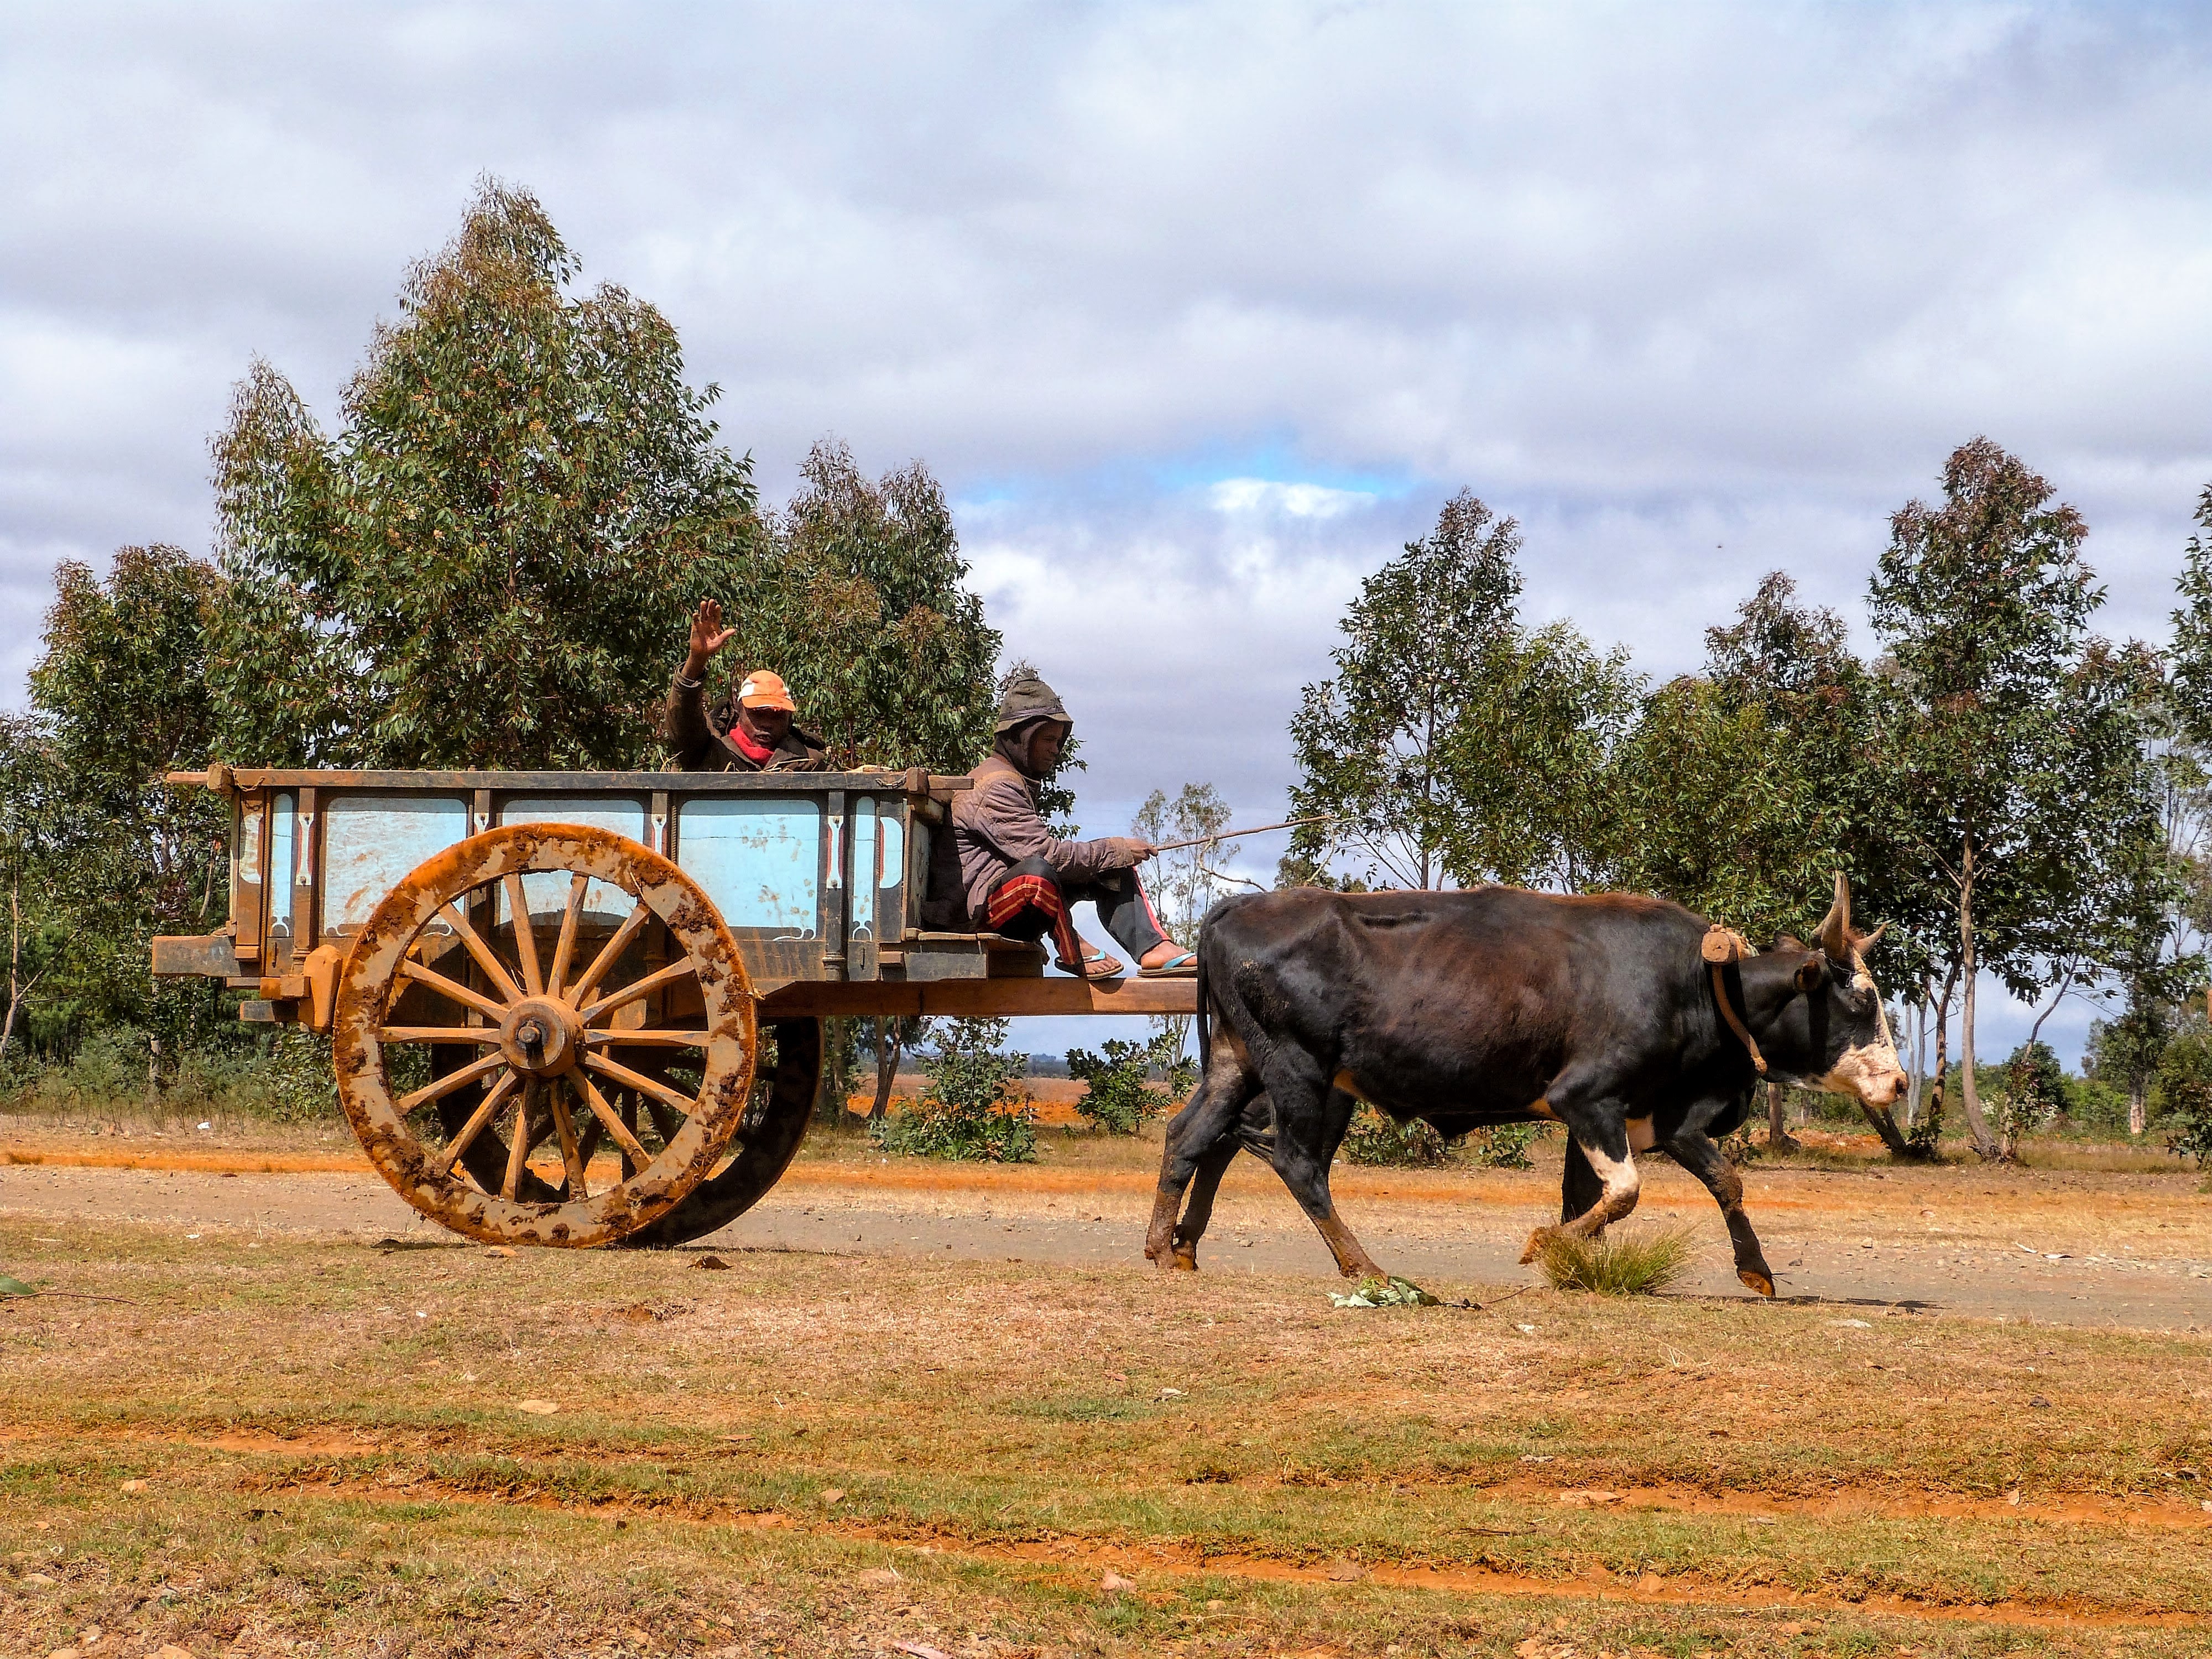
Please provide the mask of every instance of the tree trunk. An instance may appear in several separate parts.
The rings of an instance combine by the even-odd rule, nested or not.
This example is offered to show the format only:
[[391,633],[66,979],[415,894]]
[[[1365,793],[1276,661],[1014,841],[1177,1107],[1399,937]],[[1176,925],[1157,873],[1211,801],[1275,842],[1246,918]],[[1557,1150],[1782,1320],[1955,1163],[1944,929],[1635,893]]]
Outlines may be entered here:
[[1972,919],[1974,866],[1972,840],[1964,843],[1960,902],[1962,989],[1960,1037],[1961,1099],[1970,1139],[1978,1155],[1986,1161],[1996,1161],[2002,1151],[1988,1127],[1981,1106],[1976,1074],[1975,1036],[1977,969]]
[[1905,1122],[1908,1133],[1917,1121],[1926,1082],[1927,1011],[1933,988],[1929,980],[1923,976],[1920,997],[1914,1008],[1914,1033]]
[[2129,1134],[2138,1139],[2147,1132],[2147,1109],[2145,1084],[2140,1078],[2131,1082],[2129,1097]]
[[1786,1096],[1783,1085],[1771,1080],[1766,1085],[1768,1127],[1767,1146],[1771,1151],[1794,1152],[1801,1149],[1800,1145],[1790,1133],[1786,1121]]
[[0,1024],[0,1060],[5,1060],[22,994],[19,975],[20,960],[20,931],[19,877],[10,874],[10,952],[9,981],[9,997],[4,1024]]
[[876,1093],[868,1117],[872,1123],[885,1120],[902,1046],[902,1025],[897,1017],[882,1017],[876,1021],[877,1052]]

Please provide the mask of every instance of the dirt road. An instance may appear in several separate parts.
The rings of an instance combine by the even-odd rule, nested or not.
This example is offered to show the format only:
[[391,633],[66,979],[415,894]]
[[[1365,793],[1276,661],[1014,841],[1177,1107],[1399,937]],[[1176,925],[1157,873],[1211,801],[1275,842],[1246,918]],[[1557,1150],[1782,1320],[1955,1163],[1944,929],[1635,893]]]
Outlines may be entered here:
[[[1949,1313],[2158,1329],[2212,1328],[2212,1203],[2191,1176],[1972,1171],[1753,1170],[1747,1198],[1785,1295],[1844,1303],[1912,1304]],[[993,1260],[1149,1271],[1140,1249],[1152,1183],[1141,1148],[1127,1147],[1113,1167],[1083,1148],[1091,1166],[988,1167],[880,1161],[851,1149],[803,1160],[759,1207],[704,1243],[707,1248]],[[420,1218],[341,1149],[283,1151],[196,1147],[127,1153],[112,1143],[66,1146],[44,1138],[0,1151],[20,1162],[0,1163],[0,1213],[65,1228],[131,1224],[174,1231],[181,1245],[213,1234],[336,1235],[440,1245],[458,1242]],[[1342,1170],[1335,1186],[1345,1218],[1385,1265],[1434,1287],[1514,1285],[1532,1276],[1516,1262],[1522,1241],[1556,1200],[1556,1175]],[[1267,1170],[1247,1163],[1227,1182],[1201,1261],[1207,1272],[1334,1275],[1326,1249]],[[1662,1164],[1647,1172],[1641,1217],[1695,1220],[1705,1231],[1694,1293],[1740,1296],[1710,1199],[1682,1174]],[[111,1167],[125,1161],[195,1167]]]

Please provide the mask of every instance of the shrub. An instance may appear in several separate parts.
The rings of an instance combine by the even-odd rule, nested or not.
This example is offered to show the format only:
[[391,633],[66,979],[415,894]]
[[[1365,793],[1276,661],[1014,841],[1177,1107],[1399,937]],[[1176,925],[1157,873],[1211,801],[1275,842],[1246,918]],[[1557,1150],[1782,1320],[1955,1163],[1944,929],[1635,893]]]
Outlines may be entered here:
[[2166,1146],[2176,1157],[2197,1158],[2200,1169],[2212,1160],[2212,1035],[2198,1030],[2178,1036],[2169,1043],[2160,1059],[2155,1078],[2156,1094],[2167,1129]]
[[1534,1168],[1530,1151],[1536,1140],[1547,1132],[1545,1125],[1534,1123],[1499,1125],[1475,1131],[1459,1143],[1458,1154],[1474,1168],[1524,1170]]
[[1556,1289],[1618,1296],[1662,1293],[1680,1281],[1691,1271],[1696,1229],[1692,1224],[1630,1231],[1613,1227],[1601,1238],[1589,1239],[1559,1232],[1550,1235],[1538,1254],[1537,1265],[1547,1281]]
[[1036,1115],[1025,1091],[1016,1085],[1027,1071],[1026,1055],[1000,1052],[977,1038],[996,1035],[967,1028],[1003,1026],[1003,1022],[953,1022],[937,1050],[921,1060],[928,1081],[921,1097],[896,1115],[871,1124],[871,1137],[882,1150],[902,1155],[1006,1163],[1036,1161]]
[[1415,1119],[1401,1124],[1363,1102],[1358,1103],[1340,1146],[1345,1160],[1356,1164],[1407,1167],[1437,1167],[1451,1162],[1451,1149],[1439,1132],[1425,1120]]
[[[1133,1136],[1143,1123],[1163,1115],[1189,1092],[1198,1074],[1195,1062],[1180,1056],[1176,1035],[1163,1034],[1145,1045],[1111,1038],[1103,1043],[1103,1056],[1080,1049],[1069,1050],[1066,1057],[1069,1076],[1085,1082],[1085,1092],[1074,1108],[1095,1131]],[[1155,1088],[1147,1079],[1153,1066],[1164,1068],[1165,1087]]]

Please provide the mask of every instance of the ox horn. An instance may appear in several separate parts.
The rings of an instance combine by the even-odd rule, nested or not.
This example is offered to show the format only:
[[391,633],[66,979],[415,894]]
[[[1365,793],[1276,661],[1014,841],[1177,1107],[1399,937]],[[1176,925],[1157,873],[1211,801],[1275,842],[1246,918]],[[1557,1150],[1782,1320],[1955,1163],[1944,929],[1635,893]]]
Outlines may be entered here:
[[1842,871],[1835,872],[1835,896],[1830,909],[1821,925],[1817,935],[1819,945],[1832,963],[1847,963],[1850,960],[1853,946],[1850,927],[1850,896],[1847,878]]

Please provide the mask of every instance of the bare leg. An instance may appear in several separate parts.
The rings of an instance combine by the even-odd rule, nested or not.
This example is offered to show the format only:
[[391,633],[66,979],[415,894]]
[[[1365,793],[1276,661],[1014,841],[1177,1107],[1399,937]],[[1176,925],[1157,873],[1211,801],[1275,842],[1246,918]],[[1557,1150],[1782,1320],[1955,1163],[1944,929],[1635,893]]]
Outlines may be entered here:
[[1729,1234],[1740,1280],[1762,1296],[1771,1297],[1775,1293],[1774,1279],[1742,1204],[1743,1190],[1741,1176],[1712,1139],[1699,1129],[1686,1126],[1664,1145],[1669,1156],[1707,1186],[1719,1205]]

